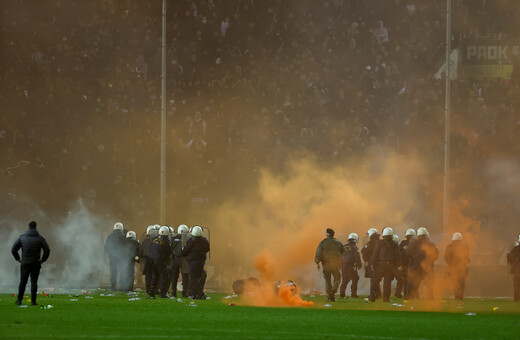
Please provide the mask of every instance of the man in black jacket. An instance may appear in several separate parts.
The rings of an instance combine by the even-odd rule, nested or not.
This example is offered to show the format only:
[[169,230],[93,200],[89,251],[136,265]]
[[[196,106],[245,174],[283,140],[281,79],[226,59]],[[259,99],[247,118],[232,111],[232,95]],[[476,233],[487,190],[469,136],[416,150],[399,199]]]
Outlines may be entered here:
[[210,245],[208,240],[202,236],[202,228],[199,226],[194,226],[192,230],[192,237],[187,241],[186,245],[183,249],[181,255],[188,257],[189,269],[189,275],[190,293],[194,295],[192,297],[195,299],[205,299],[206,297],[203,291],[202,277],[204,272],[204,267],[206,259],[206,254],[210,249]]
[[[36,230],[37,224],[33,220],[29,224],[29,230],[24,234],[19,237],[13,245],[11,252],[16,260],[21,263],[21,276],[18,297],[16,301],[16,305],[21,305],[29,275],[31,279],[31,305],[37,305],[36,299],[37,295],[37,283],[42,263],[44,263],[48,258],[50,253],[50,249],[44,237]],[[17,251],[21,248],[22,250],[22,257],[21,260]],[[43,257],[40,257],[42,248],[43,250]]]

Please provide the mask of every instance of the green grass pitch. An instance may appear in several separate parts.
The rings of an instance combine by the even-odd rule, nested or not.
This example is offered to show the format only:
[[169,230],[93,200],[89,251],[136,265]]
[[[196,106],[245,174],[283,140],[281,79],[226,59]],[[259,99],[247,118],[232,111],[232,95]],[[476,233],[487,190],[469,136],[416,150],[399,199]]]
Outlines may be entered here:
[[[363,298],[338,300],[328,308],[325,296],[303,297],[316,302],[314,307],[265,308],[231,305],[237,298],[225,299],[225,294],[209,294],[211,300],[195,301],[196,306],[190,305],[191,300],[184,298],[182,302],[172,299],[146,300],[146,294],[139,294],[140,300],[129,301],[129,297],[123,293],[117,293],[113,296],[99,296],[110,292],[95,290],[87,294],[70,295],[39,296],[39,306],[18,307],[14,303],[15,299],[12,295],[0,294],[0,339],[80,339],[84,338],[121,339],[146,338],[150,339],[177,338],[256,338],[271,339],[301,338],[313,339],[336,338],[385,339],[407,338],[478,339],[516,339],[520,330],[520,304],[510,300],[494,299],[489,300],[467,299],[462,306],[456,301],[437,302],[438,312],[425,312],[428,302],[421,300],[404,303],[403,299],[395,299],[390,304],[381,302],[366,303]],[[43,305],[52,305],[53,309],[41,309]]]

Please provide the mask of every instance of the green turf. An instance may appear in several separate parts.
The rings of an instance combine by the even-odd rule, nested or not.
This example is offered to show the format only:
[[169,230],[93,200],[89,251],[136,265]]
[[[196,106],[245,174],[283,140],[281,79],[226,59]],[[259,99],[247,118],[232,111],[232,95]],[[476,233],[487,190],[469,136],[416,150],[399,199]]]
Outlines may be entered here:
[[[265,308],[227,305],[237,299],[224,299],[224,294],[210,294],[211,300],[196,301],[196,306],[189,306],[190,300],[184,299],[183,303],[168,299],[147,300],[145,294],[140,295],[141,300],[129,302],[129,297],[119,292],[115,297],[101,297],[99,291],[92,291],[90,299],[81,294],[77,297],[65,295],[55,295],[51,297],[38,296],[40,305],[53,305],[54,309],[41,309],[37,306],[18,307],[14,304],[15,298],[10,295],[0,295],[0,339],[32,338],[36,339],[49,338],[174,338],[197,337],[220,338],[349,338],[383,339],[402,338],[468,338],[514,339],[520,329],[520,304],[511,301],[470,299],[464,301],[463,306],[454,301],[438,302],[434,307],[440,312],[427,312],[421,311],[432,307],[426,301],[403,302],[402,298],[391,302],[404,305],[400,306],[379,302],[367,304],[362,298],[339,300],[330,307],[324,307],[327,303],[325,297],[305,297],[316,302],[315,307],[285,308]],[[500,308],[493,312],[493,307]]]

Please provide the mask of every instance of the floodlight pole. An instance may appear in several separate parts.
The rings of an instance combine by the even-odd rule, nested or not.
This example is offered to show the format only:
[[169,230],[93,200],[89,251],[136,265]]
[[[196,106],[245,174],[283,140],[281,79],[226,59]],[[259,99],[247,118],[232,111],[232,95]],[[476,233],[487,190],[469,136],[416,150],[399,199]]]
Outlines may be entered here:
[[166,195],[166,0],[162,0],[162,60],[161,83],[161,159],[160,182],[160,223],[165,225]]
[[445,138],[444,145],[445,149],[444,170],[444,184],[443,207],[443,231],[446,231],[448,226],[449,204],[450,196],[449,192],[450,178],[449,174],[450,166],[450,138],[451,100],[450,96],[451,94],[451,60],[450,56],[451,52],[451,27],[452,11],[451,0],[447,0],[446,31],[446,56],[445,73],[446,77],[445,94]]

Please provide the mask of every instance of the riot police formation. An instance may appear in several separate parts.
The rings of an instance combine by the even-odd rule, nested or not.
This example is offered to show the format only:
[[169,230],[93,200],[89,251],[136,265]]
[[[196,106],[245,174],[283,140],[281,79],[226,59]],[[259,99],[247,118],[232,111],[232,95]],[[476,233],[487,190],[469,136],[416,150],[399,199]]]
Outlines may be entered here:
[[[323,268],[323,274],[326,285],[326,292],[328,296],[328,301],[335,301],[335,294],[339,286],[341,278],[340,270],[341,266],[341,255],[344,251],[343,244],[338,240],[334,238],[335,233],[333,229],[327,227],[326,233],[327,237],[323,240],[319,244],[315,254],[315,262],[319,271],[321,261]],[[331,275],[333,278],[333,284],[331,281]]]
[[[400,267],[400,254],[398,245],[393,241],[393,229],[387,226],[383,231],[383,239],[378,241],[374,248],[373,252],[370,258],[369,265],[371,269],[375,274],[375,280],[378,287],[381,280],[383,280],[383,302],[390,302],[391,284],[392,280],[397,276],[397,272]],[[374,295],[371,295],[370,298],[373,303],[376,299]]]
[[447,273],[451,281],[454,291],[454,297],[458,300],[463,300],[465,285],[465,280],[468,273],[469,253],[468,246],[462,242],[463,238],[461,233],[456,232],[452,236],[452,241],[446,248],[444,257],[447,265],[448,265],[448,269]]
[[202,281],[204,273],[204,267],[206,259],[206,255],[210,249],[210,245],[208,240],[202,236],[202,228],[199,226],[194,226],[191,233],[192,237],[187,242],[181,253],[182,256],[187,256],[189,268],[189,283],[190,287],[189,289],[191,297],[195,299],[205,299],[206,297],[203,290],[204,281]]
[[140,261],[139,260],[140,244],[136,237],[136,233],[133,231],[129,231],[126,235],[126,240],[124,250],[124,256],[126,267],[122,272],[123,276],[122,277],[121,284],[122,290],[128,291],[132,291],[133,289],[135,273],[135,263]]
[[510,267],[511,273],[513,276],[513,281],[514,299],[515,303],[520,301],[520,235],[518,235],[518,240],[515,247],[507,254],[507,260]]
[[380,284],[376,279],[375,273],[373,269],[370,265],[371,258],[373,253],[376,246],[380,241],[379,237],[380,235],[375,228],[370,228],[367,233],[369,240],[363,248],[361,252],[365,266],[365,272],[364,277],[370,279],[370,300],[374,301],[381,296]]
[[104,248],[105,253],[109,256],[110,275],[111,288],[113,291],[117,290],[117,277],[119,273],[120,288],[123,289],[124,279],[128,265],[124,255],[125,253],[125,245],[126,241],[125,238],[124,227],[122,223],[116,222],[113,228],[113,232],[107,237]]
[[351,298],[358,298],[357,292],[357,288],[359,279],[358,271],[362,266],[361,257],[357,245],[356,245],[359,239],[358,235],[355,233],[351,233],[348,237],[348,243],[343,246],[345,252],[341,255],[342,265],[341,269],[342,273],[342,280],[340,288],[340,296],[345,299],[345,293],[347,285],[351,280]]
[[429,233],[427,229],[423,227],[420,227],[417,232],[418,239],[409,246],[407,250],[407,254],[410,260],[407,287],[407,295],[405,295],[405,299],[413,299],[419,297],[419,285],[424,281],[426,288],[426,294],[428,299],[433,299],[434,262],[438,259],[439,253],[436,246],[429,239]]
[[408,247],[414,240],[416,233],[414,229],[410,228],[406,230],[405,235],[406,239],[402,240],[399,245],[399,247],[401,258],[401,269],[398,273],[396,289],[395,293],[395,297],[399,298],[403,298],[407,291],[407,282],[408,272],[409,258],[407,252]]
[[172,289],[171,294],[173,297],[177,297],[177,286],[179,275],[180,273],[182,277],[182,297],[188,297],[189,281],[188,261],[186,256],[182,256],[182,249],[186,244],[187,240],[190,238],[191,234],[188,233],[188,227],[183,224],[178,227],[176,236],[172,238],[171,246],[172,254],[172,272],[171,285]]

